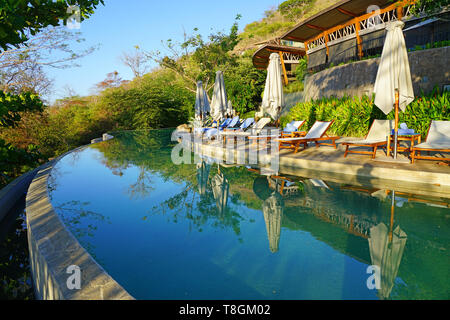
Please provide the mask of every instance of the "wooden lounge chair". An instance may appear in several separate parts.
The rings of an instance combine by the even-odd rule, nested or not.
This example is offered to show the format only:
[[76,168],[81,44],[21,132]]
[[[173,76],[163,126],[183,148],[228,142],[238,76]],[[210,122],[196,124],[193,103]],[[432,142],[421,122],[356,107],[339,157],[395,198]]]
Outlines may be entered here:
[[[280,138],[276,140],[279,142],[279,150],[284,149],[293,149],[296,154],[301,144],[302,145],[305,150],[310,142],[314,142],[317,148],[321,145],[328,145],[333,146],[336,150],[336,140],[341,138],[337,136],[328,136],[327,133],[328,130],[334,122],[334,120],[330,122],[316,121],[315,123],[308,132],[305,137],[289,138]],[[331,141],[331,143],[327,143],[322,141]]]
[[292,129],[294,129],[292,131],[288,129],[288,125],[278,134],[272,134],[260,135],[260,134],[247,137],[254,143],[260,140],[266,140],[266,142],[270,141],[272,139],[281,138],[285,138],[304,137],[307,133],[303,131],[299,131],[299,128],[303,126],[306,122],[307,121],[292,121],[290,124]]
[[[364,154],[371,155],[373,160],[375,159],[377,150],[379,147],[386,146],[387,142],[387,137],[389,136],[394,125],[394,120],[374,120],[370,129],[367,135],[363,140],[350,141],[343,142],[342,145],[346,146],[346,150],[344,156],[345,157],[350,153]],[[350,147],[365,147],[372,148],[372,151],[350,150]]]
[[425,156],[421,155],[421,152],[425,151],[430,152],[439,152],[450,153],[450,121],[432,121],[427,134],[426,142],[424,142],[412,147],[411,154],[411,159],[413,164],[416,159],[435,160],[446,161],[450,161],[450,158],[446,157],[438,157],[429,155]]
[[[300,128],[303,127],[306,122],[307,121],[304,120],[300,121],[293,121],[288,124],[281,133],[280,137],[282,138],[297,137],[301,137],[306,135],[306,132],[304,131],[300,131]],[[291,131],[290,128],[295,128],[295,130]]]

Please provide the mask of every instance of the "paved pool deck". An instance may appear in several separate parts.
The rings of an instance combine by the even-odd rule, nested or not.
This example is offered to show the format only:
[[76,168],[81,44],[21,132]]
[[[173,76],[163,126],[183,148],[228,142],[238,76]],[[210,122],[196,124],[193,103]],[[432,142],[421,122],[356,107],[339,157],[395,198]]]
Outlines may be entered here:
[[[376,159],[372,160],[370,155],[350,154],[344,158],[345,148],[340,143],[352,138],[338,140],[338,149],[326,146],[317,147],[312,146],[295,154],[291,150],[282,149],[279,154],[279,168],[280,173],[302,176],[318,176],[323,179],[334,180],[337,176],[339,181],[345,181],[357,185],[361,184],[382,187],[388,187],[406,189],[413,191],[450,197],[450,166],[437,164],[440,161],[419,160],[413,165],[405,155],[399,155],[399,159],[405,161],[401,163],[395,163],[383,161],[389,159],[383,150],[378,150]],[[227,150],[218,142],[196,145],[196,151],[217,159],[229,159],[233,152],[235,160],[244,155],[247,160],[250,151],[249,144],[240,144],[231,152]],[[270,154],[261,157],[262,162],[270,162]],[[263,150],[264,146],[258,149]]]

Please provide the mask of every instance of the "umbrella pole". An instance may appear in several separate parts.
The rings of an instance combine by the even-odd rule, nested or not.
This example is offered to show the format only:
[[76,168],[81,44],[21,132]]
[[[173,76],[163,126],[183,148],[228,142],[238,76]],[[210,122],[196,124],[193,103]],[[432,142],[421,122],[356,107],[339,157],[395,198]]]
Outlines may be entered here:
[[394,221],[395,203],[395,192],[396,191],[392,190],[392,196],[391,211],[390,224],[389,239],[389,243],[392,243],[393,237],[393,227]]
[[394,158],[396,161],[397,157],[397,151],[398,137],[398,133],[399,115],[399,92],[397,88],[395,91],[395,119],[394,138]]

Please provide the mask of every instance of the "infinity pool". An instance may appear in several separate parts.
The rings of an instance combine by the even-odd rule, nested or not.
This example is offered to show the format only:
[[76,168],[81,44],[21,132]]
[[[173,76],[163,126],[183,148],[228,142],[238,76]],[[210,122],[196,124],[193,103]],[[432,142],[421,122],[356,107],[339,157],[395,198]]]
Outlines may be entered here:
[[[174,165],[171,160],[171,153],[175,143],[170,140],[171,130],[128,132],[117,134],[115,139],[91,146],[66,156],[53,169],[49,183],[51,201],[62,220],[78,240],[105,270],[136,299],[450,299],[450,209],[450,199],[421,196],[395,191],[395,207],[391,210],[393,191],[360,185],[356,186],[277,173],[271,176],[260,175],[257,168],[218,165],[208,160],[195,164]],[[368,266],[379,266],[380,278],[369,278]],[[368,286],[368,282],[378,285],[378,289]]]

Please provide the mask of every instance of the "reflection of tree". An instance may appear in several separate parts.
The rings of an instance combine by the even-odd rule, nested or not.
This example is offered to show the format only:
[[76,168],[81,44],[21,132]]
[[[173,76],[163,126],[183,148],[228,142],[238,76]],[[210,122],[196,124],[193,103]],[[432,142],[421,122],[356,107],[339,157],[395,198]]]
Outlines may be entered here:
[[[30,269],[25,215],[21,214],[15,221],[7,234],[5,239],[0,239],[0,300],[10,300],[14,299],[23,300],[28,300],[33,299],[34,294],[31,282],[31,273]],[[2,223],[6,222],[3,219]]]
[[135,184],[130,185],[129,191],[128,192],[130,196],[131,199],[141,198],[141,199],[145,198],[150,194],[153,189],[154,191],[154,187],[151,186],[152,181],[151,180],[151,175],[144,167],[140,167],[140,172],[137,180]]
[[64,223],[87,251],[92,254],[94,248],[90,242],[85,238],[94,236],[99,224],[104,222],[109,223],[109,219],[101,214],[85,209],[91,204],[88,202],[74,201],[70,201],[58,205],[54,205],[54,208]]
[[[225,206],[221,211],[217,207],[217,203],[212,190],[208,179],[200,179],[202,180],[190,184],[181,192],[160,204],[152,208],[151,213],[153,215],[161,214],[162,215],[167,215],[172,222],[176,223],[183,220],[188,220],[191,228],[202,231],[203,227],[207,225],[216,228],[232,228],[236,235],[240,235],[240,224],[244,218],[235,211]],[[147,216],[143,220],[151,219],[151,217]],[[199,184],[204,184],[204,187],[199,187]],[[199,194],[201,189],[204,194]]]

